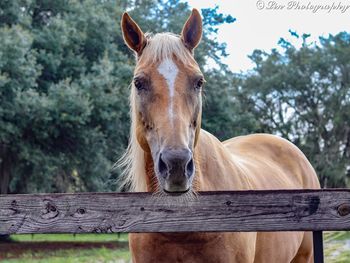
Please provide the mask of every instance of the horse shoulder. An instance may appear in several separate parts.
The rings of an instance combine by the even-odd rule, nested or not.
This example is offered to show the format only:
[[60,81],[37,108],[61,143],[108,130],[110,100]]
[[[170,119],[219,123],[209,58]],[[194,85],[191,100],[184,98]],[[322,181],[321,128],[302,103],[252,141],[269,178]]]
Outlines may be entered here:
[[238,159],[244,160],[248,165],[247,169],[250,177],[253,178],[253,188],[271,189],[280,188],[319,188],[319,183],[315,172],[312,166],[300,149],[287,140],[274,135],[264,134],[254,134],[250,135],[236,137],[223,142],[226,148]]

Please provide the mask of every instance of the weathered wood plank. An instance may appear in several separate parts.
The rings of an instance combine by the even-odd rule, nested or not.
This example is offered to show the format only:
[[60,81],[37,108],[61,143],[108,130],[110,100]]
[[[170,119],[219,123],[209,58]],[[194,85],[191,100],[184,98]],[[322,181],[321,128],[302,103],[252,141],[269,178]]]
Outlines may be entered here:
[[350,230],[350,189],[337,189],[335,190],[295,190],[261,191],[209,192],[201,192],[196,199],[185,202],[179,197],[166,197],[158,198],[146,193],[97,193],[61,194],[5,195],[0,195],[0,234],[29,233],[77,233],[100,232],[173,232],[206,231],[289,231],[307,230],[311,231],[326,230]]

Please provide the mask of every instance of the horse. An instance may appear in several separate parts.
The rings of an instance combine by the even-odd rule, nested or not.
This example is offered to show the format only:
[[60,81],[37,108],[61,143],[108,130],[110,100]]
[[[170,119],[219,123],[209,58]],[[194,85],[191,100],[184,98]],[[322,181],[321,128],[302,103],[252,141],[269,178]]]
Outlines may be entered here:
[[[320,187],[315,171],[303,153],[292,143],[275,135],[257,134],[236,137],[222,142],[205,130],[201,129],[202,95],[205,79],[194,57],[194,51],[202,37],[202,19],[199,11],[193,9],[179,36],[169,32],[153,34],[143,33],[139,26],[126,12],[122,15],[121,26],[123,37],[126,44],[135,54],[136,62],[130,95],[131,117],[130,139],[128,148],[120,162],[125,170],[125,183],[129,185],[132,191],[152,193],[162,195],[184,196],[183,201],[193,196],[199,191],[280,189],[316,189]],[[202,232],[198,233],[129,233],[129,244],[133,263],[173,262],[258,263],[313,262],[312,232],[265,232],[245,233],[239,232],[231,233]]]

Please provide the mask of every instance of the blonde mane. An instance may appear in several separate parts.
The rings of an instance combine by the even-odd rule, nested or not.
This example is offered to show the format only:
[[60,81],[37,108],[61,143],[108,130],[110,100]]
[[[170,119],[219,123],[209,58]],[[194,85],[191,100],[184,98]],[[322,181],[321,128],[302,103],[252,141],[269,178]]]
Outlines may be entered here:
[[[136,124],[137,118],[135,100],[135,90],[132,83],[131,85],[130,106],[131,110],[130,114],[131,118],[130,137],[128,147],[126,151],[117,163],[117,166],[123,169],[121,180],[122,187],[127,187],[130,191],[141,192],[147,191],[145,164],[144,153],[137,140],[136,135]],[[138,59],[138,61],[146,61],[147,64],[156,63],[165,59],[171,59],[175,56],[180,61],[184,64],[194,64],[198,66],[192,55],[186,47],[179,36],[172,33],[159,33],[154,35],[150,34],[146,34],[147,40],[147,44],[143,51],[142,55]]]
[[191,53],[185,46],[179,35],[174,34],[169,32],[159,33],[153,35],[150,33],[146,33],[147,44],[143,51],[142,56],[141,54],[140,60],[146,61],[151,63],[155,63],[161,61],[165,59],[172,59],[174,56],[184,64],[191,64],[196,63]]

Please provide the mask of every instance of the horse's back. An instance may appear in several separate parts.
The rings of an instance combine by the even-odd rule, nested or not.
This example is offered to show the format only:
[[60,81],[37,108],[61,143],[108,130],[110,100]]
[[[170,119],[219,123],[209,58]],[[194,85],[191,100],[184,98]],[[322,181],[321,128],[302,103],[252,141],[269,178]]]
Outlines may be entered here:
[[241,163],[242,170],[244,171],[250,180],[253,189],[294,189],[303,188],[311,189],[320,187],[315,171],[305,156],[295,145],[288,141],[277,136],[266,134],[254,134],[250,135],[236,137],[223,142],[223,144],[230,152],[234,160],[239,164]]
[[[229,150],[233,157],[238,163],[242,163],[242,168],[248,176],[253,189],[291,189],[306,188],[311,189],[320,187],[315,171],[303,153],[294,145],[290,142],[277,136],[265,134],[255,134],[251,135],[236,137],[222,143]],[[293,262],[304,263],[312,262],[312,236],[310,232],[262,232],[257,235],[256,245],[255,262]]]

